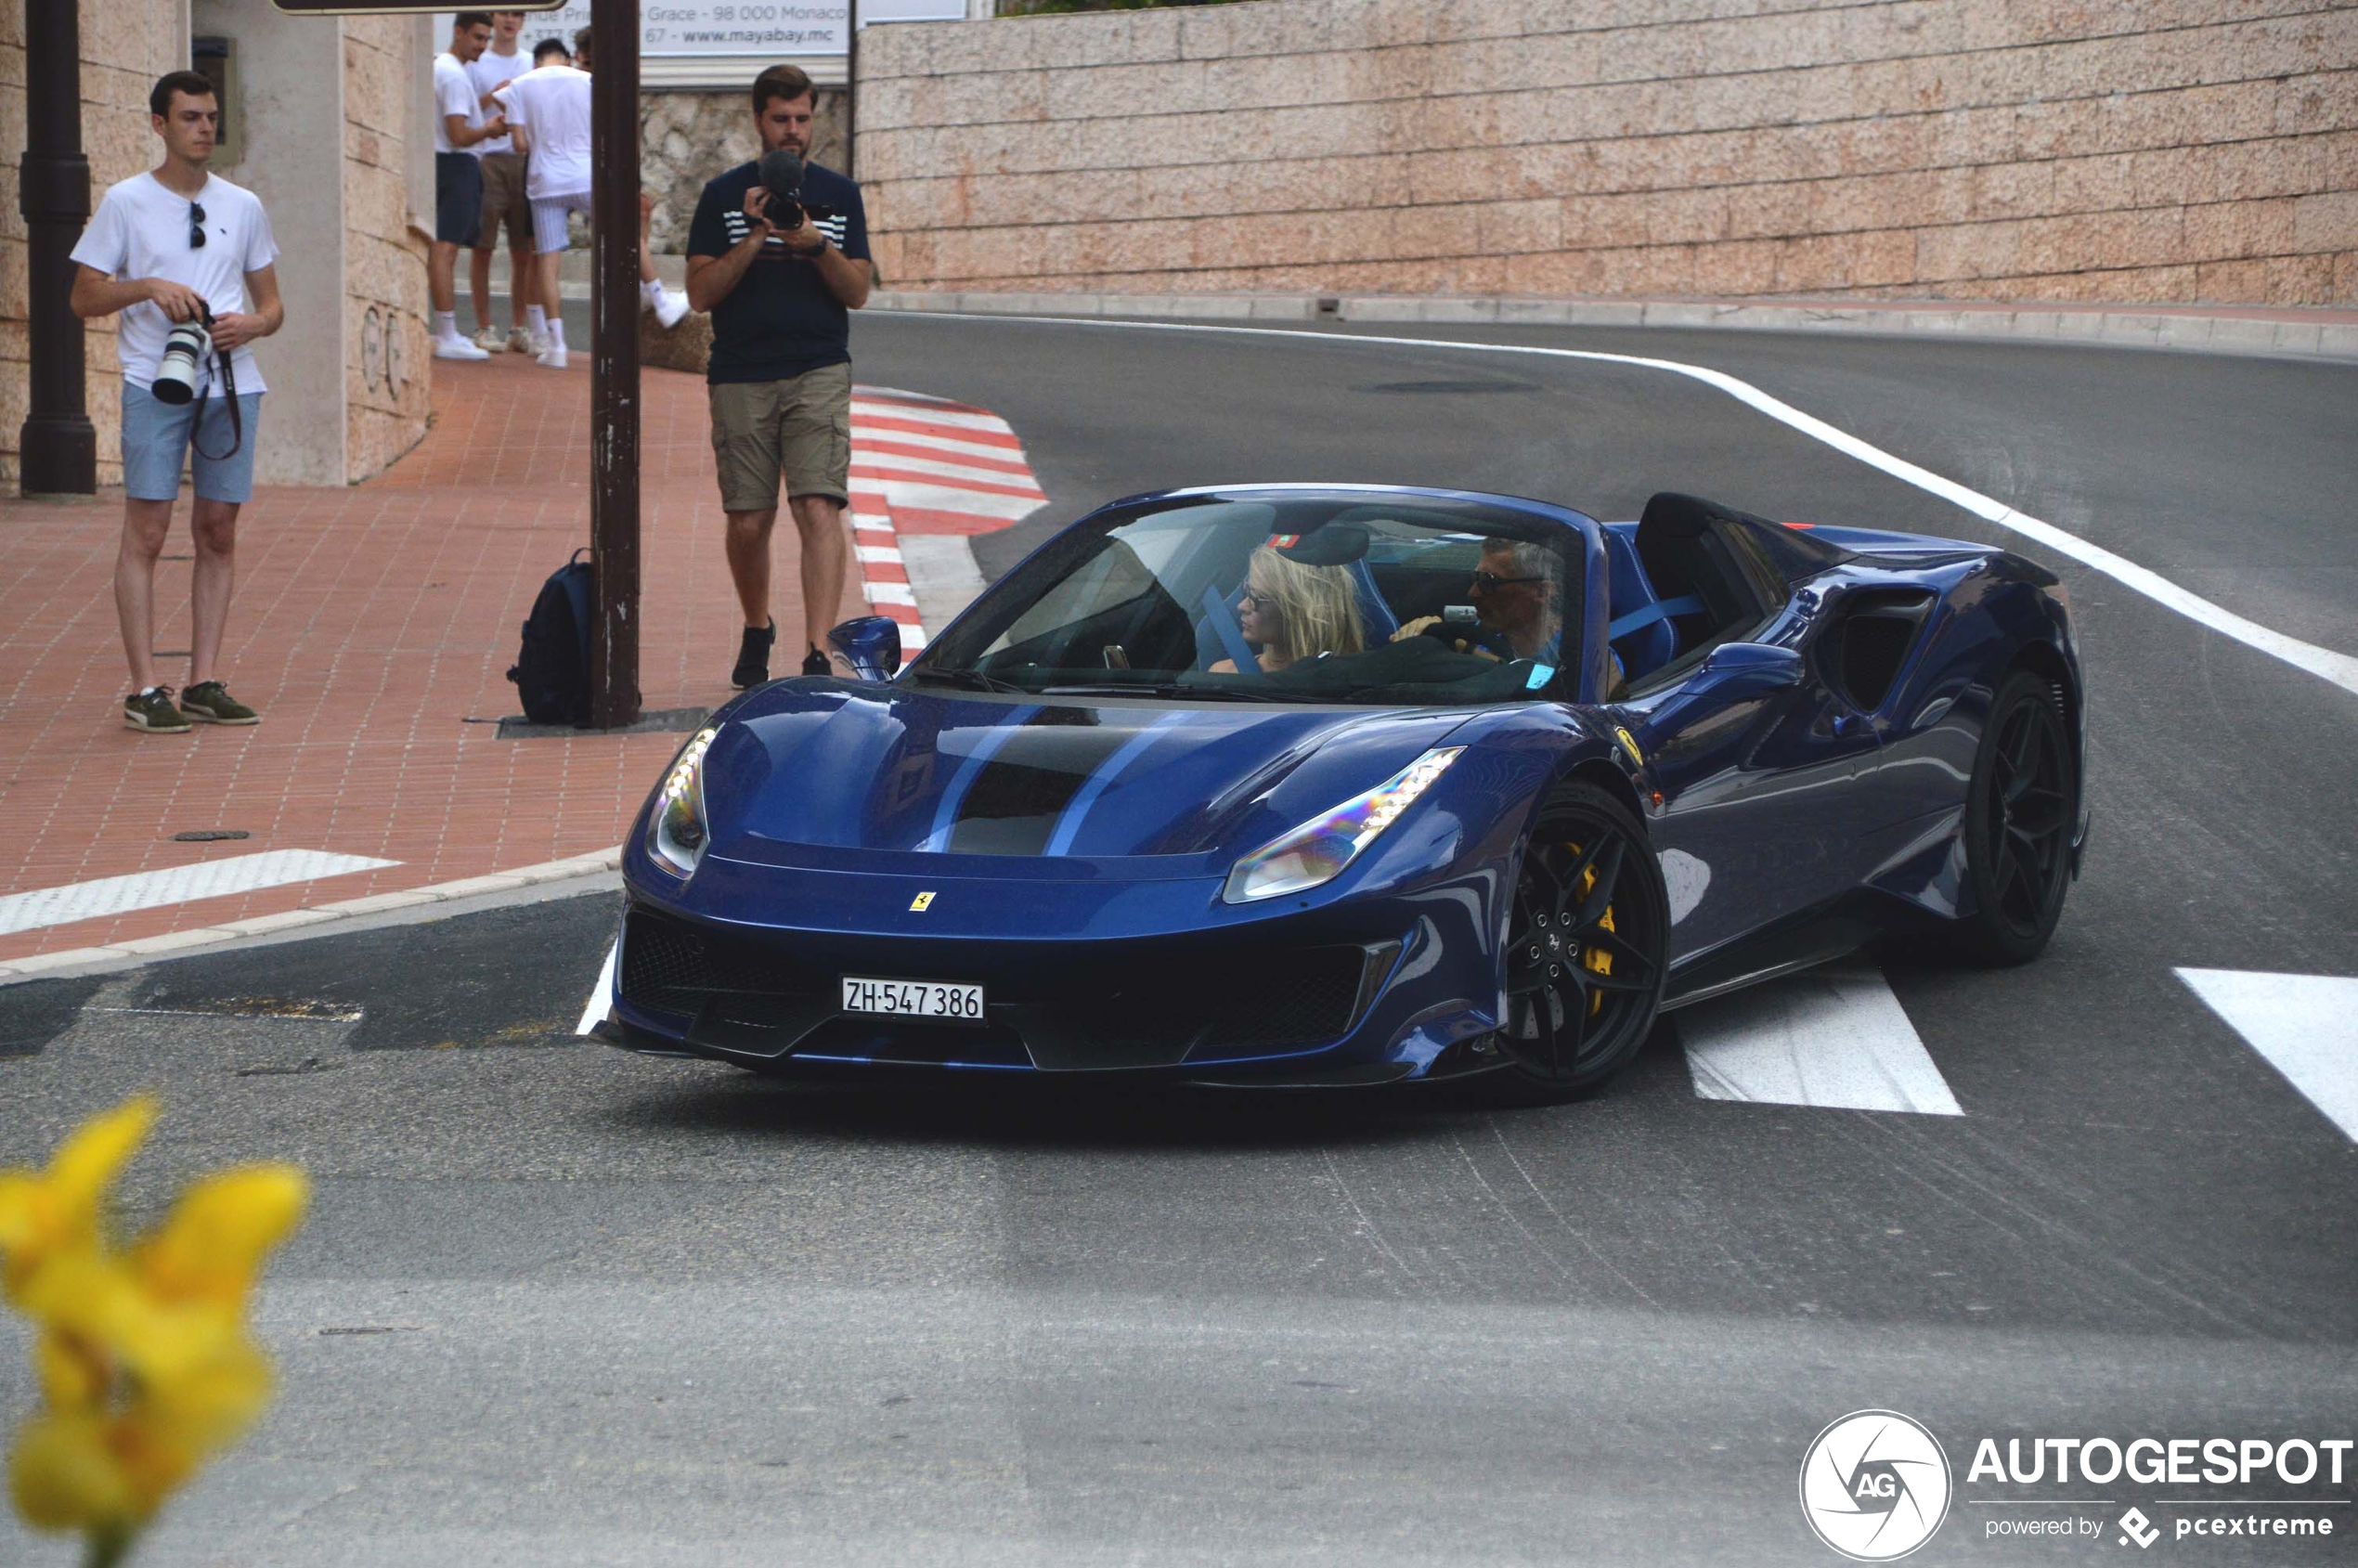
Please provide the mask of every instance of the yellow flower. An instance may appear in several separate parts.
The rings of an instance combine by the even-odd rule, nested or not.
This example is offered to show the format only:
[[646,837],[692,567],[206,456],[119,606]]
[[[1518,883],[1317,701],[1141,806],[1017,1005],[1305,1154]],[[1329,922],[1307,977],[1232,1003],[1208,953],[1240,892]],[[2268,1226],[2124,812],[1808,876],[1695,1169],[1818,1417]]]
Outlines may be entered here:
[[0,1172],[0,1276],[9,1300],[39,1326],[33,1355],[45,1408],[24,1423],[9,1467],[10,1491],[22,1516],[39,1529],[84,1531],[96,1560],[117,1558],[173,1490],[245,1432],[267,1403],[272,1382],[268,1361],[246,1336],[246,1302],[266,1256],[299,1225],[307,1199],[305,1177],[291,1165],[261,1165],[217,1173],[191,1186],[156,1233],[127,1251],[111,1246],[102,1213],[107,1192],[154,1121],[157,1107],[144,1096],[91,1121],[66,1141],[45,1172]]

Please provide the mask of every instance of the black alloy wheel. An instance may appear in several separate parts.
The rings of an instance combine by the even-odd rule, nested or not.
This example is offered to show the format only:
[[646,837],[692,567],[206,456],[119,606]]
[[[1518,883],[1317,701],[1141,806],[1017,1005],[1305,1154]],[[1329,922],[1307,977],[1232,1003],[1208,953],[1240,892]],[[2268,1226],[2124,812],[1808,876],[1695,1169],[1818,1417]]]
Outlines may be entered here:
[[2056,690],[2048,680],[2028,670],[2015,670],[2001,684],[1983,733],[1969,790],[1965,826],[1968,880],[1974,910],[1960,928],[1968,955],[1986,964],[2004,965],[2025,963],[2042,951],[2056,926],[2070,881],[2071,839],[2078,820],[2079,792],[2076,759]]
[[1658,862],[1639,821],[1613,797],[1595,785],[1574,783],[1562,787],[1543,810],[1524,852],[1510,916],[1505,970],[1508,1016],[1494,1039],[1509,1069],[1494,1076],[1502,1093],[1522,1103],[1551,1103],[1591,1094],[1633,1061],[1653,1026],[1667,973],[1667,901]]

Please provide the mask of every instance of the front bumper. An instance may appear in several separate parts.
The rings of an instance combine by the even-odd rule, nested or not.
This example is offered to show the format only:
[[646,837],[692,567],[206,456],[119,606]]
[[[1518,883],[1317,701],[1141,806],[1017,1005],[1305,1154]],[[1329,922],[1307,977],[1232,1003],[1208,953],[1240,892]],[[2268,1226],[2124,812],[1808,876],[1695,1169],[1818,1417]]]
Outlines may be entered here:
[[[1245,929],[1090,941],[964,937],[925,940],[734,924],[697,917],[634,894],[620,933],[611,1038],[634,1051],[709,1057],[767,1070],[804,1072],[892,1069],[1069,1074],[1135,1073],[1223,1082],[1380,1082],[1420,1074],[1448,1046],[1496,1029],[1496,958],[1465,919],[1469,899],[1389,899],[1375,908],[1264,922]],[[845,975],[980,983],[987,989],[987,1020],[978,1026],[844,1014],[839,980]]]

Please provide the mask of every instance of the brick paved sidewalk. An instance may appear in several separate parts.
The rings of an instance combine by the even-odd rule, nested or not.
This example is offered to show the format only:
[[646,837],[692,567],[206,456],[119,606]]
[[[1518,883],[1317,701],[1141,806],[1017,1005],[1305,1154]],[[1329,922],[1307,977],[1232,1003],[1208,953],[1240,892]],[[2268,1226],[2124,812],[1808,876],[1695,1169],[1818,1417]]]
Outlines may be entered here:
[[[0,500],[0,711],[8,756],[0,764],[0,896],[276,850],[323,851],[400,862],[391,867],[0,935],[0,959],[96,946],[536,864],[611,848],[680,736],[662,733],[499,740],[495,719],[521,709],[505,672],[516,656],[520,627],[544,577],[589,538],[589,376],[507,357],[437,369],[434,426],[425,442],[376,481],[348,489],[263,487],[240,518],[238,585],[223,661],[234,693],[266,715],[258,728],[146,736],[121,726],[116,708],[127,685],[110,590],[122,514],[119,490],[87,505]],[[641,693],[647,710],[719,705],[742,626],[726,570],[701,378],[649,369],[643,403]],[[188,648],[186,496],[158,575],[158,650]],[[771,590],[780,632],[772,673],[791,673],[802,647],[793,525],[781,519]],[[244,829],[242,841],[176,843],[175,831]],[[842,614],[867,613],[853,574]],[[165,680],[185,680],[185,656],[160,660]]]

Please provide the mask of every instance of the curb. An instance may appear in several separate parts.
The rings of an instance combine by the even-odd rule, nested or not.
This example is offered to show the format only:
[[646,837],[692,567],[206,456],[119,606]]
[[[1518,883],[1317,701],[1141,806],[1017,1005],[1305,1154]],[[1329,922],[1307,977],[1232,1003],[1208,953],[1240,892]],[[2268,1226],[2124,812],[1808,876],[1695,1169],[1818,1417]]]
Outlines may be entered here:
[[2068,309],[1930,305],[1903,306],[1763,304],[1722,301],[1628,301],[1441,296],[942,292],[879,290],[867,308],[907,314],[948,313],[1003,316],[1145,317],[1193,319],[1586,326],[1833,332],[1968,340],[2027,341],[2257,356],[2358,359],[2358,321],[2350,311],[2330,312],[2339,319],[2308,319],[2150,307]]
[[242,920],[187,929],[107,945],[46,952],[0,963],[0,986],[93,966],[116,965],[184,953],[223,943],[485,895],[512,892],[530,887],[618,869],[622,847],[611,849],[509,871],[420,888],[305,907]]

